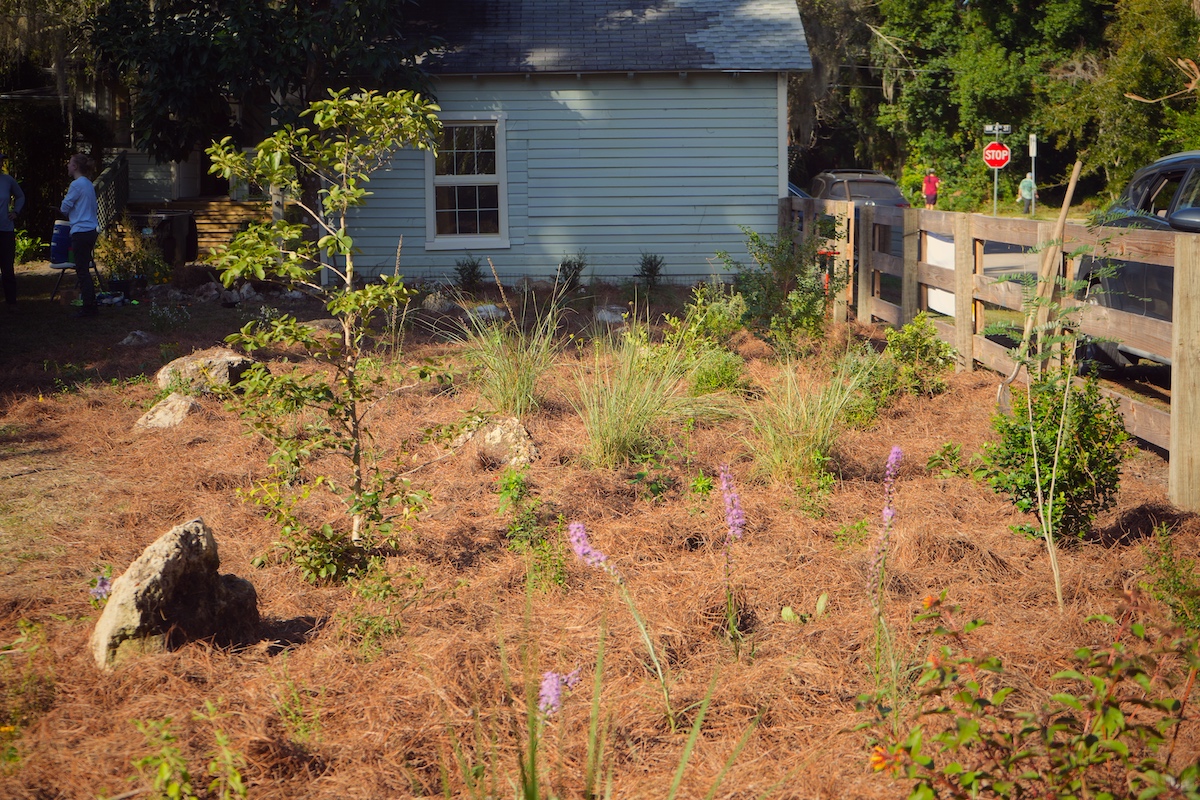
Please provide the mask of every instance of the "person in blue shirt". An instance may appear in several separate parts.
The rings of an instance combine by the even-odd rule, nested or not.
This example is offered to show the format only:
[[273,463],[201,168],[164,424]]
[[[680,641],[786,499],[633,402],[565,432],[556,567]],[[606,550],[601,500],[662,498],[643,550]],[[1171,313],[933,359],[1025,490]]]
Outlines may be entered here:
[[15,251],[16,242],[14,221],[23,209],[25,202],[25,195],[16,180],[2,170],[7,155],[0,151],[0,276],[6,303],[10,307],[16,305]]
[[91,160],[81,153],[72,156],[68,162],[68,173],[72,180],[66,196],[62,202],[61,210],[70,223],[70,234],[81,295],[82,307],[76,316],[95,316],[98,312],[95,288],[92,283],[89,267],[98,236],[98,207],[94,187],[88,176],[91,170]]

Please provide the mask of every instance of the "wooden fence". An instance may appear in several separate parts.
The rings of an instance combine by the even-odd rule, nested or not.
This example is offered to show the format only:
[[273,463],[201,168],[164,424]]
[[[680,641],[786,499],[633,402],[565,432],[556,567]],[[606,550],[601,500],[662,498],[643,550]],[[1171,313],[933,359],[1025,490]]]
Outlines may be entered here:
[[[842,264],[856,271],[846,294],[835,303],[835,318],[844,319],[851,306],[859,320],[880,320],[899,327],[912,319],[919,311],[931,309],[946,315],[933,317],[939,336],[957,348],[960,371],[974,369],[976,363],[1007,375],[1015,368],[1006,348],[983,335],[986,308],[1021,310],[1023,298],[1022,284],[998,277],[1022,270],[1021,260],[1040,262],[1040,249],[1052,243],[1054,225],[1045,222],[938,211],[881,207],[854,208],[850,202],[790,198],[780,201],[780,221],[803,237],[814,231],[819,215],[838,218],[838,238],[828,244]],[[1071,254],[1085,249],[1111,258],[1174,268],[1173,323],[1099,306],[1090,306],[1080,317],[1081,332],[1123,343],[1172,363],[1170,411],[1106,389],[1118,401],[1130,434],[1169,451],[1169,499],[1181,509],[1200,511],[1200,235],[1121,228],[1093,229],[1068,223],[1063,238],[1059,274],[1073,278],[1080,259]],[[1016,264],[1004,270],[986,266],[985,249],[1007,248]]]

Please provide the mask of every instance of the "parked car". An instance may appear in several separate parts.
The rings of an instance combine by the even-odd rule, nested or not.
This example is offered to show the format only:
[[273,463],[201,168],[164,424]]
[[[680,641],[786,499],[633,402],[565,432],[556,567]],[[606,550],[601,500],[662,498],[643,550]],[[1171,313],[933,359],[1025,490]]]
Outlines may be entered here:
[[906,208],[910,205],[894,180],[880,172],[860,170],[831,170],[821,172],[813,178],[810,187],[811,196],[820,199],[843,200],[853,200],[856,208],[864,206],[890,206]]
[[[1200,233],[1200,151],[1187,151],[1166,156],[1136,171],[1116,200],[1095,219],[1104,226],[1123,228],[1135,227],[1156,230]],[[1097,254],[1083,260],[1078,277],[1089,280],[1087,289],[1079,293],[1091,303],[1146,317],[1168,321],[1172,320],[1173,267],[1114,259]],[[1142,358],[1165,363],[1170,360],[1117,343],[1104,343],[1089,347],[1088,352],[1096,361],[1122,367],[1130,366]]]
[[788,193],[788,197],[805,198],[811,198],[812,196],[794,183],[789,181],[787,185]]

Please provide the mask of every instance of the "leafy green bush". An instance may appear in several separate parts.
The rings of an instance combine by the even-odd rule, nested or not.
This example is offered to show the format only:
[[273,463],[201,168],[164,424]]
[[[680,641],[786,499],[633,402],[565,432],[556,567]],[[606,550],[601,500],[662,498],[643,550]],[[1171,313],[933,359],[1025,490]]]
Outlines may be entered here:
[[873,425],[882,410],[887,407],[900,392],[899,367],[894,359],[886,354],[880,355],[869,344],[848,350],[839,360],[836,371],[858,375],[856,389],[843,410],[842,417],[848,428],[865,429]]
[[457,260],[455,268],[457,279],[457,284],[460,290],[466,293],[473,293],[480,287],[483,277],[481,267],[481,260],[477,257],[469,255],[464,258]]
[[557,275],[557,284],[561,293],[568,294],[577,290],[581,283],[583,273],[588,265],[585,251],[581,250],[572,255],[564,255],[559,264]]
[[659,281],[664,263],[664,259],[660,256],[652,253],[643,252],[640,258],[637,276],[644,284],[648,290],[653,290],[657,285]]
[[898,329],[887,330],[887,351],[899,366],[898,380],[901,387],[908,393],[920,396],[931,396],[944,392],[947,388],[945,373],[953,366],[956,355],[955,349],[940,339],[926,311],[922,311],[909,323]]
[[18,229],[15,233],[15,260],[17,264],[25,264],[40,257],[46,250],[48,245],[46,241],[36,236],[30,235],[27,231]]
[[689,376],[689,393],[695,396],[721,391],[732,391],[741,388],[744,362],[740,356],[722,348],[713,347],[705,350],[695,358]]
[[[876,732],[870,763],[875,771],[901,776],[913,782],[909,800],[944,798],[1101,798],[1129,800],[1157,797],[1200,798],[1200,761],[1173,767],[1171,762],[1186,704],[1174,696],[1178,683],[1188,685],[1200,666],[1195,635],[1183,636],[1174,630],[1153,630],[1135,619],[1136,601],[1116,620],[1106,616],[1093,618],[1110,626],[1111,632],[1101,640],[1112,644],[1081,648],[1074,653],[1075,666],[1053,675],[1059,689],[1047,699],[1013,697],[1029,680],[1009,677],[999,659],[968,647],[967,636],[985,622],[960,618],[960,609],[930,597],[929,612],[917,618],[937,623],[932,633],[952,643],[933,651],[918,682],[924,698],[912,715],[907,731],[895,737],[882,713],[864,726]],[[927,727],[929,717],[944,719],[944,724]]]
[[[1114,505],[1128,436],[1116,400],[1103,398],[1095,379],[1089,377],[1080,388],[1070,387],[1071,375],[1062,371],[1048,371],[1025,391],[1014,391],[1015,415],[999,414],[992,419],[993,428],[999,435],[999,441],[984,445],[983,459],[989,483],[995,490],[1006,492],[1021,511],[1038,513],[1044,500],[1044,521],[1055,537],[1082,537],[1088,532],[1093,517]],[[1025,532],[1038,535],[1040,529],[1031,529]]]
[[1170,529],[1164,525],[1156,528],[1153,548],[1149,550],[1150,559],[1145,570],[1152,580],[1143,586],[1170,610],[1174,622],[1185,629],[1192,635],[1200,635],[1200,583],[1195,572],[1195,561],[1176,555]]
[[98,263],[102,265],[109,279],[129,279],[143,276],[152,284],[168,283],[172,276],[172,267],[163,256],[155,240],[140,234],[126,216],[118,226],[100,235],[96,245],[95,255]]
[[834,268],[827,259],[817,255],[819,237],[813,236],[798,245],[793,242],[790,229],[781,229],[774,234],[765,236],[742,226],[753,265],[744,265],[723,251],[717,254],[727,269],[735,273],[734,285],[746,302],[745,322],[768,332],[777,348],[786,353],[793,352],[798,335],[820,336],[825,330],[827,316],[834,299],[848,284],[850,277],[847,268]]

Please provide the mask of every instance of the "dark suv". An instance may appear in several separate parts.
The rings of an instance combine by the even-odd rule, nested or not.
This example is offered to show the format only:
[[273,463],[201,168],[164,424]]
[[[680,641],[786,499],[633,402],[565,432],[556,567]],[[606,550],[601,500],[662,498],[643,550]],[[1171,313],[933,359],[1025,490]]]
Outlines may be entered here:
[[879,172],[860,170],[828,170],[820,173],[813,178],[810,188],[812,196],[819,199],[840,200],[853,200],[856,207],[867,206],[882,206],[909,207],[910,205],[893,179]]

